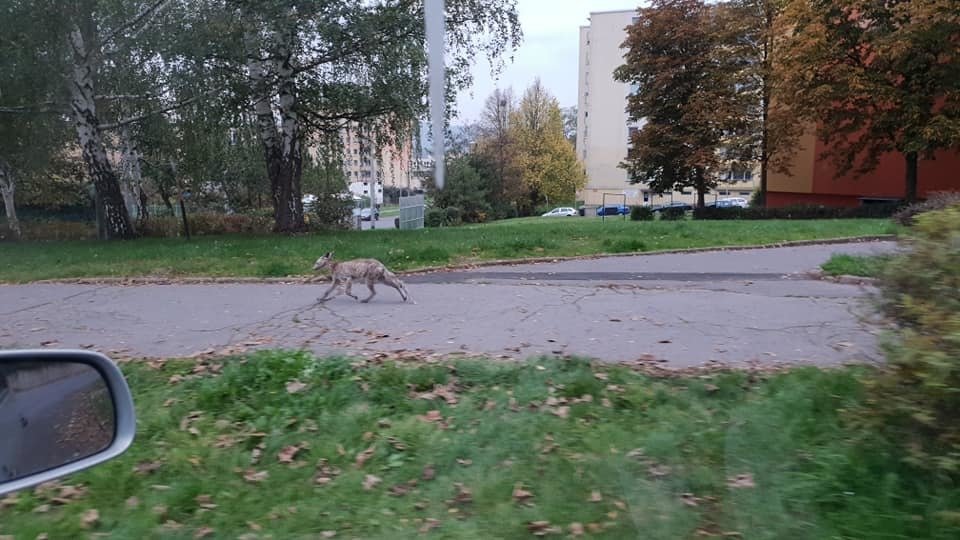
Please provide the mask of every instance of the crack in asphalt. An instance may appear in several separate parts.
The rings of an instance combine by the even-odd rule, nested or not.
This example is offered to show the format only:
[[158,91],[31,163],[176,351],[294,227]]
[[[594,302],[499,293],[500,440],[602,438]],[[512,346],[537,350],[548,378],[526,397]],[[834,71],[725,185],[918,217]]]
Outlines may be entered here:
[[48,306],[77,298],[84,295],[93,294],[110,287],[106,285],[104,286],[100,286],[93,289],[83,291],[54,300],[21,308],[10,312],[0,313],[0,316],[9,316],[18,314],[35,309]]

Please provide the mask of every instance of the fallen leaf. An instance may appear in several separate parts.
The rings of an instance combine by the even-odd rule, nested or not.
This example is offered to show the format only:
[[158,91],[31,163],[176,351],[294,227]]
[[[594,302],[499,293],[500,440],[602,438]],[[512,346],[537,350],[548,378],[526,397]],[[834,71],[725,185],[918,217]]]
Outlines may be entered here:
[[162,467],[163,463],[159,461],[150,461],[148,462],[142,462],[133,467],[133,472],[138,475],[148,475]]
[[600,491],[593,490],[595,491],[592,491],[590,496],[588,499],[589,502],[600,502],[604,499]]
[[461,483],[454,483],[455,491],[455,495],[453,501],[456,504],[460,504],[460,505],[473,503],[472,491]]
[[35,513],[45,513],[49,512],[51,508],[51,504],[41,504],[34,508],[33,511]]
[[431,410],[427,412],[427,414],[419,417],[424,421],[429,422],[439,422],[443,420],[443,418],[439,410]]
[[621,510],[626,510],[627,506],[626,505],[623,501],[617,500],[615,501],[614,502],[614,506]]
[[545,536],[549,534],[555,534],[562,533],[562,529],[552,526],[549,521],[533,521],[527,523],[527,529],[535,536]]
[[420,533],[426,533],[430,531],[439,527],[440,525],[440,521],[436,519],[432,518],[427,518],[419,530]]
[[87,529],[94,528],[99,524],[100,518],[99,513],[97,509],[91,509],[83,513],[81,520],[81,524],[82,528]]
[[200,539],[208,537],[214,534],[214,529],[207,527],[202,527],[197,530],[193,537],[196,539]]
[[570,524],[569,529],[570,535],[576,537],[584,535],[585,531],[584,527],[581,523],[575,522]]
[[337,453],[341,456],[345,456],[346,455],[346,451],[342,445],[337,443],[336,448]]
[[165,518],[168,512],[168,507],[165,505],[155,505],[151,510],[152,513],[162,519]]
[[250,464],[255,465],[259,463],[262,457],[265,447],[265,443],[261,442],[251,450]]
[[307,386],[306,384],[296,380],[289,382],[286,386],[286,390],[289,394],[293,394],[298,393],[304,390]]
[[695,494],[689,493],[685,493],[681,495],[681,501],[686,505],[692,507],[696,507],[700,504],[698,498],[693,495]]
[[249,528],[254,531],[260,531],[262,530],[262,526],[254,522],[247,521],[249,522],[246,523]]
[[648,473],[652,476],[656,478],[668,476],[672,470],[669,466],[661,465],[651,465],[648,469]]
[[245,481],[252,483],[260,483],[266,480],[269,476],[269,471],[256,471],[252,469],[247,469],[244,473],[243,477]]
[[755,486],[753,475],[748,473],[736,475],[738,476],[728,478],[727,486],[731,488],[754,488]]
[[525,503],[535,496],[533,493],[527,490],[523,489],[522,484],[517,484],[512,492],[512,496],[515,502],[520,503]]
[[19,495],[15,493],[11,493],[0,499],[0,509],[14,506],[19,503]]
[[370,446],[365,450],[357,454],[355,459],[355,463],[358,468],[362,468],[368,460],[369,461],[373,456],[375,451],[375,446]]
[[[46,533],[39,533],[34,540],[49,540],[49,535]],[[12,536],[9,540],[13,540]]]
[[491,400],[487,400],[483,408],[483,410],[488,411],[494,410],[495,409],[497,404],[496,401]]
[[363,490],[370,491],[382,482],[381,478],[371,474],[367,474],[362,482]]
[[436,472],[434,466],[429,464],[424,467],[422,471],[421,478],[426,481],[430,481],[434,479],[436,475]]
[[308,446],[308,445],[305,441],[297,445],[288,446],[282,449],[277,455],[278,462],[286,464],[290,464],[293,463],[298,454]]
[[469,459],[459,459],[459,458],[455,461],[460,465],[466,467],[472,466],[473,462],[473,461]]
[[217,505],[213,503],[211,495],[206,494],[202,494],[195,497],[195,500],[200,507],[204,509],[211,510],[217,508]]
[[703,389],[709,393],[714,393],[718,391],[719,390],[719,386],[712,384],[706,384]]
[[611,400],[605,397],[601,399],[601,403],[603,407],[608,408],[612,408],[613,405]]
[[594,375],[596,379],[603,381],[607,381],[609,377],[607,373],[601,372],[595,372]]
[[326,531],[322,531],[321,534],[321,538],[334,538],[337,534],[337,532],[332,530],[328,530]]
[[140,500],[137,497],[133,496],[126,500],[126,507],[130,509],[134,509],[138,508],[140,504]]
[[568,418],[570,411],[570,406],[561,406],[553,409],[552,413],[557,416],[564,419]]
[[406,484],[398,484],[389,488],[388,492],[391,496],[400,497],[404,496],[409,493],[410,487]]

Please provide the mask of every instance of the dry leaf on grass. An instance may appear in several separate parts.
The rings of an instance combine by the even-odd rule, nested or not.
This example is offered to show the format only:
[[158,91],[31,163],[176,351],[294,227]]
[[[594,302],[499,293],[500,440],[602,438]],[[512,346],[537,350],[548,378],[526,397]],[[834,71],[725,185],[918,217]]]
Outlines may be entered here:
[[433,465],[426,465],[423,469],[421,476],[422,479],[426,481],[430,481],[434,479],[436,475],[435,469]]
[[460,505],[473,503],[472,491],[461,483],[455,483],[454,486],[455,490],[455,494],[454,498],[452,502],[455,504],[460,504]]
[[749,473],[741,474],[728,478],[727,486],[731,488],[754,488],[755,486],[753,475]]
[[305,442],[299,443],[301,444],[284,447],[277,455],[277,459],[279,463],[288,464],[292,464],[299,453],[310,446]]
[[362,484],[364,490],[369,491],[373,489],[377,486],[382,482],[382,478],[370,474],[366,474]]
[[527,523],[527,529],[535,536],[545,536],[549,534],[559,534],[563,532],[561,528],[552,526],[549,521],[533,521]]
[[151,461],[147,462],[141,462],[133,467],[133,472],[138,475],[147,475],[157,470],[162,467],[163,463],[159,461]]
[[570,406],[561,406],[556,408],[552,412],[553,414],[561,418],[568,418],[570,411]]
[[523,489],[522,484],[518,484],[513,488],[512,496],[515,502],[523,504],[523,503],[527,503],[530,499],[534,497],[533,493],[527,490]]
[[592,491],[590,496],[588,499],[589,502],[600,502],[604,499],[600,491],[593,490],[595,491]]
[[193,538],[198,539],[206,538],[214,534],[214,529],[209,527],[202,527],[197,530],[193,536]]
[[332,530],[328,530],[326,531],[322,531],[320,535],[322,539],[323,538],[325,539],[334,538],[337,534],[337,532]]
[[423,415],[419,417],[426,422],[442,422],[443,418],[439,410],[432,410]]
[[307,386],[306,384],[296,380],[286,383],[286,389],[287,393],[292,394],[298,393],[304,390]]
[[217,508],[217,504],[213,503],[211,495],[206,494],[202,494],[195,497],[195,501],[196,501],[199,507],[207,510],[211,510]]
[[432,518],[427,518],[419,530],[420,533],[426,533],[430,531],[439,527],[440,525],[440,521],[436,519]]
[[99,524],[100,518],[99,513],[97,509],[91,509],[83,513],[81,517],[81,524],[82,528],[87,529],[94,528]]
[[251,483],[260,483],[268,479],[269,475],[269,471],[256,471],[252,469],[247,469],[243,475],[244,480]]
[[569,529],[570,535],[576,537],[584,535],[585,531],[584,527],[581,523],[575,522],[570,524]]
[[358,468],[362,468],[368,460],[369,461],[373,456],[375,451],[375,446],[371,446],[359,453],[358,453],[355,459],[355,463]]

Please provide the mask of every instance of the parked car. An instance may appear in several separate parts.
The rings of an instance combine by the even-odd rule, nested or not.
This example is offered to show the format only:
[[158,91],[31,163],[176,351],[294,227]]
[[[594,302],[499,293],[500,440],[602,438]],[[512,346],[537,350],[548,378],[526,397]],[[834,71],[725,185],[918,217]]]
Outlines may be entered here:
[[658,213],[663,210],[669,208],[679,208],[685,211],[693,211],[693,206],[687,203],[681,202],[673,202],[664,205],[658,206],[653,208],[654,213]]
[[613,205],[615,206],[598,207],[596,216],[628,215],[630,212],[629,206],[621,205]]
[[731,198],[727,198],[717,201],[717,207],[738,207],[745,208],[750,204],[746,198],[736,197]]
[[546,213],[542,214],[542,217],[569,217],[576,216],[577,212],[574,208],[570,207],[558,207]]
[[370,221],[373,214],[372,208],[354,208],[353,215],[355,218],[359,216],[363,221]]

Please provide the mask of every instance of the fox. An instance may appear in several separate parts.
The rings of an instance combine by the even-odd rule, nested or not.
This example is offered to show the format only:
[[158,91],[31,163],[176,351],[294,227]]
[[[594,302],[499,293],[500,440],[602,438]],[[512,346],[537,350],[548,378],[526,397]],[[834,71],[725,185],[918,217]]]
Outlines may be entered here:
[[[362,303],[367,303],[376,295],[375,284],[381,283],[396,289],[405,303],[408,299],[409,295],[403,282],[380,262],[374,259],[358,259],[341,262],[333,262],[334,251],[326,253],[317,260],[313,267],[313,271],[319,271],[325,268],[329,268],[332,279],[332,285],[318,301],[322,303],[330,299],[333,292],[342,286],[343,290],[341,292]],[[352,293],[352,284],[353,280],[365,282],[370,292],[369,296],[362,300]]]

